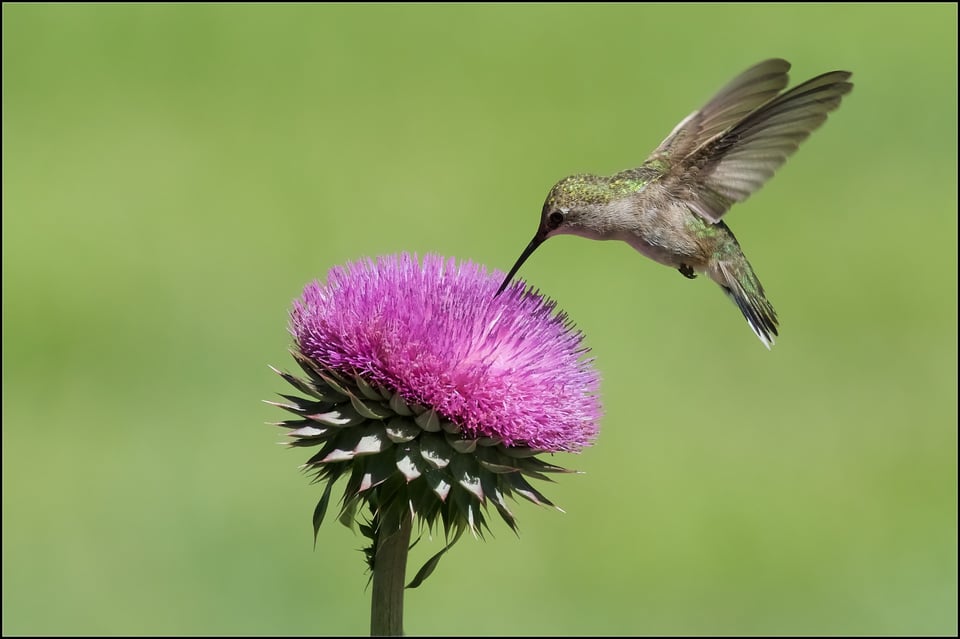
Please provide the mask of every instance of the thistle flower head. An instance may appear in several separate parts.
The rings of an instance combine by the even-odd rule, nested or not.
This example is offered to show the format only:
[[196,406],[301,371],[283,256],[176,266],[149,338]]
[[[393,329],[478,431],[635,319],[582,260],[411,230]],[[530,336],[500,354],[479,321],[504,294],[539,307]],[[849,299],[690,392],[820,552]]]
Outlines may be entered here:
[[360,503],[369,505],[373,518],[363,529],[373,536],[382,528],[392,529],[406,512],[430,526],[441,520],[446,532],[482,531],[486,506],[491,502],[512,529],[516,525],[504,499],[516,493],[536,503],[551,504],[524,479],[564,470],[535,458],[541,452],[577,452],[595,439],[599,417],[598,376],[582,345],[582,336],[552,302],[516,283],[501,296],[495,296],[502,275],[471,263],[429,255],[420,263],[415,256],[405,254],[356,262],[330,270],[325,284],[309,283],[291,311],[291,328],[297,349],[292,353],[308,378],[280,374],[308,398],[289,396],[279,406],[297,415],[279,425],[291,429],[292,445],[322,447],[305,465],[327,486],[314,515],[315,532],[323,518],[334,482],[347,476],[340,521],[352,525]]
[[581,335],[572,331],[564,313],[553,313],[555,303],[515,286],[508,295],[496,297],[497,280],[476,265],[428,255],[421,265],[409,254],[333,268],[324,287],[315,282],[307,286],[292,315],[293,332],[300,352],[317,364],[399,394],[403,401],[428,407],[459,426],[464,436],[498,438],[507,446],[524,446],[550,452],[579,450],[596,436],[599,409],[596,397],[597,375],[581,357]]

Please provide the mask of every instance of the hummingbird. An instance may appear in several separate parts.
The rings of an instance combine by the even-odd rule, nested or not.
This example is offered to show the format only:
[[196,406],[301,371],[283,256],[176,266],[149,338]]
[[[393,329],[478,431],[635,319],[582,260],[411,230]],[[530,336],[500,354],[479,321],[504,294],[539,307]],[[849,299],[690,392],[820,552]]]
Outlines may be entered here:
[[644,255],[692,279],[703,272],[717,283],[743,314],[750,328],[769,350],[778,334],[778,316],[735,236],[722,219],[731,206],[759,189],[853,88],[848,71],[834,71],[819,75],[786,91],[790,63],[782,59],[769,59],[754,65],[733,79],[702,107],[682,120],[640,167],[605,176],[584,173],[567,176],[554,185],[545,200],[538,230],[505,278],[496,295],[503,292],[523,263],[548,238],[565,233],[596,240],[622,240]]

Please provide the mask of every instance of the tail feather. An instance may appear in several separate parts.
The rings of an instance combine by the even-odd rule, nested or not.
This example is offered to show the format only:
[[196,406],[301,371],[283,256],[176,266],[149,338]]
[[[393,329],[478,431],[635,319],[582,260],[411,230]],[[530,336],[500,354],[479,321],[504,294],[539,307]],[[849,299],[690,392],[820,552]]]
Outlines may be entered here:
[[768,349],[774,344],[774,339],[778,334],[778,318],[772,304],[766,299],[763,288],[746,258],[742,258],[736,261],[716,262],[717,277],[714,278],[721,286],[730,299],[736,304],[746,319],[751,329]]

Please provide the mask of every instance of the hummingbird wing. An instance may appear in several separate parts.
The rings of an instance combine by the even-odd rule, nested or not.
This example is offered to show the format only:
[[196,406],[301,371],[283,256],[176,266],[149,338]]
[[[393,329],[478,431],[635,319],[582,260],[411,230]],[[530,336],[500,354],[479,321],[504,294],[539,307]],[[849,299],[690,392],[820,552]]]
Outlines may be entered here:
[[693,151],[741,121],[750,113],[782,91],[787,86],[790,63],[782,59],[769,59],[749,68],[727,84],[702,108],[692,113],[677,125],[670,134],[651,155],[647,162],[663,162],[669,166],[690,155]]
[[666,170],[662,181],[676,197],[685,200],[693,211],[711,223],[717,223],[733,203],[743,201],[762,186],[810,134],[826,120],[828,113],[838,107],[842,97],[852,89],[849,71],[835,71],[818,76],[784,93],[777,95],[786,85],[789,64],[782,60],[768,60],[749,69],[723,89],[702,109],[685,119],[654,153],[650,160],[666,162]]

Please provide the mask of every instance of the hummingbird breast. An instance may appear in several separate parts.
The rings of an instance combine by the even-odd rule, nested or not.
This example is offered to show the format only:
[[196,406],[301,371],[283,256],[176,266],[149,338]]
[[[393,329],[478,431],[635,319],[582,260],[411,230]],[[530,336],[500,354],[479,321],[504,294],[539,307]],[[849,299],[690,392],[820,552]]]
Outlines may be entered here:
[[666,197],[658,198],[638,198],[633,202],[632,211],[633,223],[631,228],[622,229],[617,238],[622,240],[650,259],[672,268],[687,266],[697,271],[704,271],[713,252],[712,247],[715,242],[713,229],[699,229],[700,221],[683,202]]

